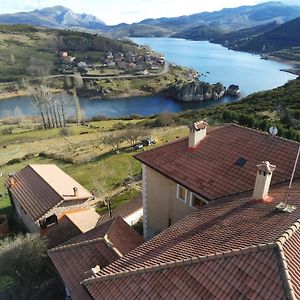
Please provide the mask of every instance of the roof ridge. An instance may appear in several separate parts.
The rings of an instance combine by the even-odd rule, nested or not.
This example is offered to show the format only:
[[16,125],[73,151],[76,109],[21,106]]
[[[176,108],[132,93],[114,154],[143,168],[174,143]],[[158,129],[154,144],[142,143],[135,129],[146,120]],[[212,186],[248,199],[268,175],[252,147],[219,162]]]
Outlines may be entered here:
[[[40,178],[57,194],[61,200],[57,204],[53,206],[36,219],[37,220],[39,220],[55,207],[59,206],[61,204],[65,201],[62,195],[61,195],[46,181],[32,166],[32,164],[28,164],[27,167],[28,167]],[[26,168],[25,166],[24,170]]]
[[295,232],[299,230],[300,226],[300,219],[297,219],[294,223],[285,230],[275,241],[276,244],[279,245],[283,246],[285,243],[286,242],[292,237]]
[[48,250],[48,253],[52,253],[56,252],[70,248],[80,246],[89,244],[103,240],[104,241],[105,241],[104,237],[98,237],[100,238],[96,238],[82,241],[78,242],[76,242],[69,244],[58,246],[52,249]]
[[259,244],[237,249],[233,249],[208,255],[195,257],[174,261],[169,262],[155,265],[148,267],[137,268],[133,270],[127,270],[111,274],[99,275],[99,274],[94,277],[85,279],[81,282],[84,284],[94,281],[103,281],[118,277],[129,276],[141,273],[150,272],[154,272],[178,266],[184,266],[212,260],[219,259],[226,257],[230,257],[267,249],[270,248],[275,248],[275,243],[266,243],[264,244]]
[[[261,130],[253,128],[252,128],[242,125],[236,123],[230,122],[231,123],[226,123],[223,125],[232,125],[246,129],[252,131],[263,134],[269,136],[271,136],[268,132]],[[285,141],[299,145],[300,145],[300,142],[292,140],[279,136],[275,135],[277,136],[273,136],[277,139],[280,139]]]
[[283,280],[283,284],[286,291],[286,293],[288,297],[288,299],[292,299],[292,300],[296,299],[294,290],[291,277],[289,273],[289,270],[288,265],[286,260],[284,251],[283,246],[281,243],[276,243],[276,248],[278,249],[279,261],[279,268],[282,269],[282,274],[281,276]]

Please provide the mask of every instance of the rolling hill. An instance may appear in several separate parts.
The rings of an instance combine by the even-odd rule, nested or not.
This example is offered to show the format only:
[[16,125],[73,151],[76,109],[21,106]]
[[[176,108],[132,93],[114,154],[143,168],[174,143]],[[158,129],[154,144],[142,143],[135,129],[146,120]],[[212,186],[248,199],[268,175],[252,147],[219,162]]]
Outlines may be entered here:
[[[250,52],[265,53],[276,51],[293,47],[300,47],[300,17],[295,19],[265,31],[260,34],[252,34],[246,35],[240,39],[232,39],[227,40],[226,46],[233,49],[238,50]],[[218,40],[215,42],[221,42]]]
[[[112,26],[109,26],[94,16],[86,14],[76,14],[71,9],[60,6],[56,6],[28,12],[22,12],[14,14],[4,14],[0,15],[0,23],[11,24],[27,24],[57,28],[87,30],[94,30],[100,32],[117,36],[169,36],[192,29],[192,36],[196,35],[197,30],[202,32],[203,39],[208,33],[206,32],[217,29],[226,32],[267,24],[273,22],[281,24],[295,18],[300,17],[300,6],[293,6],[284,4],[280,2],[266,2],[252,6],[242,6],[234,8],[225,8],[219,11],[198,13],[190,15],[171,18],[146,19],[138,23],[128,24],[124,23]],[[204,25],[210,28],[202,27]]]
[[29,12],[23,12],[12,14],[4,14],[0,15],[0,23],[5,24],[26,24],[38,26],[42,26],[54,28],[71,28],[88,29],[101,30],[107,27],[104,22],[100,20],[94,16],[86,14],[78,14],[74,13],[71,9],[61,6],[55,6],[53,7],[45,8],[40,10],[36,10]]

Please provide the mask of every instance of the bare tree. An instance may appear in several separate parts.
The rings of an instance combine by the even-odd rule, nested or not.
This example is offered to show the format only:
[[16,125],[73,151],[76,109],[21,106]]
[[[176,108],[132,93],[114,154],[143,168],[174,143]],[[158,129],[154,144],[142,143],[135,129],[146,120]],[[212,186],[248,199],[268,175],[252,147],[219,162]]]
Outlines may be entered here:
[[108,145],[112,146],[113,150],[118,150],[120,148],[120,144],[123,142],[124,138],[123,133],[119,132],[121,133],[117,133],[105,136],[102,140],[103,143]]
[[135,128],[133,129],[129,129],[125,131],[124,135],[124,139],[126,139],[131,145],[132,146],[136,144],[143,138],[144,138],[149,135],[149,131],[146,130],[142,128]]
[[77,125],[78,127],[82,119],[81,112],[80,102],[78,97],[77,94],[76,88],[73,88],[72,93],[72,97],[75,109],[75,112]]
[[51,61],[47,60],[39,59],[40,58],[31,57],[30,60],[29,65],[27,69],[27,73],[31,76],[36,80],[42,82],[45,80],[45,76],[50,75],[53,68],[53,64]]

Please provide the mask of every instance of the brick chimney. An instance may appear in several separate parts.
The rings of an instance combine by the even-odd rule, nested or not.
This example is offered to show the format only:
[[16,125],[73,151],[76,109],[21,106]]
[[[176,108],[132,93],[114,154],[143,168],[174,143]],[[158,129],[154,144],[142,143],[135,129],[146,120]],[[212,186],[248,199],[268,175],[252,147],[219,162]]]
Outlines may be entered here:
[[14,187],[16,183],[16,180],[14,174],[9,174],[8,183],[10,188]]
[[199,121],[189,126],[190,131],[189,133],[188,146],[189,148],[193,148],[197,147],[200,142],[205,138],[206,134],[206,130],[208,125],[207,123],[203,121]]
[[268,196],[269,189],[271,181],[273,171],[276,169],[276,165],[272,165],[267,161],[263,161],[261,164],[257,165],[257,172],[255,185],[252,198],[254,199],[261,200],[267,200]]

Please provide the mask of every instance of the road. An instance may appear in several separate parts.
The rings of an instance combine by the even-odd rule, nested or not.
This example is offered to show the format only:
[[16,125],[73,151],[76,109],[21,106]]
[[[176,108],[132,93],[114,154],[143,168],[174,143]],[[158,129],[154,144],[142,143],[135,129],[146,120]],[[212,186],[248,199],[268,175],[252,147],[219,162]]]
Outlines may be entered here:
[[[83,79],[125,79],[144,78],[151,78],[156,77],[167,74],[169,72],[170,64],[169,62],[165,62],[164,67],[164,68],[161,72],[156,74],[138,75],[126,75],[106,76],[105,75],[99,76],[82,76]],[[59,74],[55,75],[52,75],[44,77],[47,79],[65,77],[74,77],[77,75],[73,74]],[[23,82],[21,81],[12,81],[14,82],[0,83],[0,87],[1,86],[16,84],[20,84]]]

